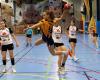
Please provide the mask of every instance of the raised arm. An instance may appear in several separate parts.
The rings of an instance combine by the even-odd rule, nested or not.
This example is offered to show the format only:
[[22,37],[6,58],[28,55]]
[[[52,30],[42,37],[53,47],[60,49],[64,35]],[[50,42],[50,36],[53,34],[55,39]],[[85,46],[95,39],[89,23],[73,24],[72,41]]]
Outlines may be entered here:
[[62,15],[58,18],[56,18],[54,19],[54,23],[58,22],[62,19],[64,19],[62,18],[66,16],[66,11],[63,11]]

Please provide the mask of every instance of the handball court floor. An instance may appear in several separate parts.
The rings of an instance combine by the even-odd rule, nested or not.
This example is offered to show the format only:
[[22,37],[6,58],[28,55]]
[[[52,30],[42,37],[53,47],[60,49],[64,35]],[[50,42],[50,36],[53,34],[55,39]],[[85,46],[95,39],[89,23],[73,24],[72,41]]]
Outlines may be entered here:
[[[66,68],[67,70],[65,74],[58,74],[57,71],[57,56],[52,56],[49,52],[45,44],[43,44],[39,46],[25,47],[25,36],[21,35],[18,35],[17,37],[20,43],[20,47],[16,48],[16,45],[15,48],[14,52],[15,58],[16,68],[17,72],[15,73],[11,73],[11,69],[10,60],[11,59],[7,58],[7,68],[8,72],[7,73],[0,73],[0,76],[0,80],[100,80],[100,50],[97,51],[93,44],[88,40],[88,36],[87,34],[83,35],[84,34],[78,34],[78,40],[76,48],[76,54],[77,56],[80,60],[77,62],[72,61],[69,56],[68,59],[66,63]],[[66,46],[68,45],[68,40],[66,36],[64,34],[63,39],[63,40]],[[40,35],[37,35],[33,36],[33,45],[35,40],[41,37]],[[1,72],[2,68],[3,68],[2,64],[1,55],[0,56],[0,72]],[[100,44],[100,39],[99,42]],[[9,58],[8,54],[7,55]]]

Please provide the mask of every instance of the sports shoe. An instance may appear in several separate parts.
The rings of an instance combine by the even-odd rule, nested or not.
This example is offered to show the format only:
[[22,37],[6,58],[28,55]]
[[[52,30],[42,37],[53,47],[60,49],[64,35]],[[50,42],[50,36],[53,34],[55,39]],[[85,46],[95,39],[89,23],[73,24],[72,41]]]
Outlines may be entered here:
[[62,72],[61,71],[61,67],[58,68],[58,73]]
[[58,69],[58,73],[61,74],[65,74],[65,67],[61,67]]
[[61,67],[61,70],[64,71],[65,71],[65,67]]
[[15,74],[16,71],[14,66],[12,66],[12,72],[14,72]]
[[80,58],[72,58],[73,61],[77,62],[79,59]]
[[7,66],[4,66],[2,72],[5,73],[7,72],[6,67]]

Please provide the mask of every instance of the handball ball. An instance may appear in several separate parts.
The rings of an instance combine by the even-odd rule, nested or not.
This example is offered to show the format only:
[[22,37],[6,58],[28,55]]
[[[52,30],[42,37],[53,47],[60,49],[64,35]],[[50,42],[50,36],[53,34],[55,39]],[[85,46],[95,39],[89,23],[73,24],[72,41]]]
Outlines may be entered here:
[[71,5],[67,3],[64,5],[64,9],[70,9],[71,7]]

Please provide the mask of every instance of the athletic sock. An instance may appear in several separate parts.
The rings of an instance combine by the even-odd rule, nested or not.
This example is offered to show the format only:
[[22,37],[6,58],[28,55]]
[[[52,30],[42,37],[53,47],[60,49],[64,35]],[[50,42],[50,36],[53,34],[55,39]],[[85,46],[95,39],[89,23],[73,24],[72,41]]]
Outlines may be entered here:
[[2,60],[4,66],[5,64],[6,66],[6,60]]
[[15,61],[14,58],[11,58],[11,64],[14,65],[15,65]]
[[61,67],[64,67],[65,66],[65,62],[62,62]]

